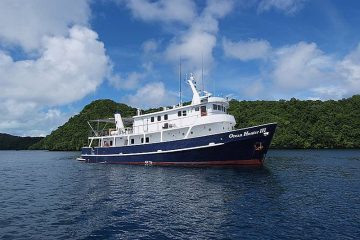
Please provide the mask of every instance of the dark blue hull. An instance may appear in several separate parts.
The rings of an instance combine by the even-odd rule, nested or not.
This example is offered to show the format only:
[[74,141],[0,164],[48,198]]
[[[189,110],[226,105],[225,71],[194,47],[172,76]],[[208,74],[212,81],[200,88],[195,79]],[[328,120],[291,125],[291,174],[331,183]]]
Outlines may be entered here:
[[133,164],[146,165],[261,165],[270,145],[276,127],[275,123],[251,127],[213,135],[195,138],[166,142],[118,147],[97,147],[93,148],[83,147],[81,156],[86,162],[93,163]]

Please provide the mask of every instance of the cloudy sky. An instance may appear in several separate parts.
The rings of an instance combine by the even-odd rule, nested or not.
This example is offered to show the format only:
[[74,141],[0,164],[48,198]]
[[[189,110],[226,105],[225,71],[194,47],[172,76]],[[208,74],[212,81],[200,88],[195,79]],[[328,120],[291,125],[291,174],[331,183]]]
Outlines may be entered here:
[[[96,99],[108,98],[142,108],[155,107],[177,103],[179,58],[182,58],[182,73],[194,72],[200,83],[202,65],[204,74],[201,87],[217,95],[228,95],[240,100],[271,99],[287,99],[294,97],[301,99],[339,99],[360,93],[360,0],[339,1],[333,0],[141,0],[0,0],[0,131],[21,136],[29,135],[33,136],[46,135],[80,111],[87,104]],[[189,91],[184,91],[184,99],[189,100],[191,96]]]

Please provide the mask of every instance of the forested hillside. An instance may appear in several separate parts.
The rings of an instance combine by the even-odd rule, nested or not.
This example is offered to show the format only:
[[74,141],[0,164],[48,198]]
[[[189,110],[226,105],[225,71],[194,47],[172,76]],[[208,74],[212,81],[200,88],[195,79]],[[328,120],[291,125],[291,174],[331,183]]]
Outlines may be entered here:
[[29,148],[32,145],[38,142],[43,138],[41,137],[20,137],[2,133],[0,133],[0,150],[25,150]]
[[[236,119],[238,128],[262,124],[272,122],[278,122],[278,127],[272,143],[272,148],[360,148],[360,95],[356,95],[350,98],[337,101],[303,101],[292,99],[289,101],[282,100],[278,101],[240,101],[232,100],[230,103],[229,113],[234,115]],[[86,106],[79,114],[74,116],[65,124],[54,131],[48,136],[30,148],[35,149],[64,150],[78,150],[87,143],[87,139],[89,132],[89,127],[86,122],[91,119],[107,118],[112,117],[115,112],[120,112],[124,118],[135,115],[136,109],[123,104],[116,103],[111,100],[97,100]],[[160,110],[158,109],[152,109],[145,112]]]
[[360,148],[360,95],[356,95],[350,98],[337,101],[330,100],[328,101],[303,101],[292,99],[289,101],[282,100],[278,101],[231,101],[229,112],[235,116],[238,128],[270,122],[277,122],[278,126],[271,146],[274,148]]
[[134,116],[137,110],[128,106],[124,104],[120,104],[115,102],[111,100],[105,99],[107,100],[98,100],[94,101],[86,106],[84,108],[80,113],[70,118],[68,122],[61,126],[56,130],[39,142],[33,145],[30,149],[37,149],[60,150],[79,150],[83,146],[87,144],[88,142],[87,138],[90,132],[90,128],[87,123],[88,120],[100,119],[105,118],[113,118],[115,112],[120,112],[123,117]]

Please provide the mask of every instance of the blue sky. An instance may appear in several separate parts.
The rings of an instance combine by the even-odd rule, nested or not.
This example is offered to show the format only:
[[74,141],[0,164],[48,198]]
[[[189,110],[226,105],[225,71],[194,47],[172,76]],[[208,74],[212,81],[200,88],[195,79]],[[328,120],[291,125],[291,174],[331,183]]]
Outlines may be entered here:
[[[208,0],[150,0],[77,0],[50,1],[44,0],[23,1],[17,0],[2,0],[0,4],[0,117],[0,132],[30,136],[46,135],[80,111],[87,104],[94,100],[107,98],[142,108],[176,104],[178,100],[178,63],[181,56],[183,74],[193,72],[205,88],[216,95],[227,95],[240,100],[271,100],[296,98],[303,99],[339,99],[349,97],[360,92],[360,2],[356,0]],[[204,84],[200,81],[202,61],[204,68]],[[190,91],[185,89],[184,98],[190,100]]]

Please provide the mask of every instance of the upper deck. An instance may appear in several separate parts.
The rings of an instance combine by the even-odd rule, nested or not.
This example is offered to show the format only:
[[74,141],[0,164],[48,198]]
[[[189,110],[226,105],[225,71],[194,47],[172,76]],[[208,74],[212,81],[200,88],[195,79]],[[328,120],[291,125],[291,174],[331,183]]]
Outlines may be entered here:
[[133,132],[137,134],[160,131],[165,129],[178,128],[186,127],[194,125],[208,123],[212,122],[231,121],[232,116],[226,113],[229,105],[226,99],[217,97],[207,97],[203,102],[203,103],[187,105],[188,106],[175,106],[169,109],[165,109],[159,112],[146,114],[143,115],[139,114],[133,117],[134,121],[133,126]]

